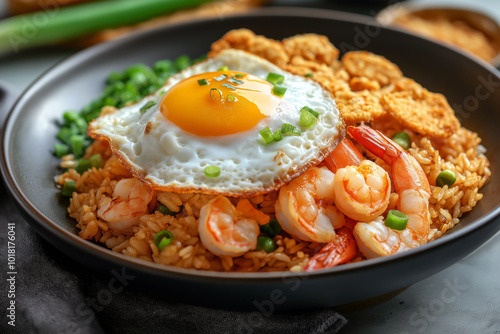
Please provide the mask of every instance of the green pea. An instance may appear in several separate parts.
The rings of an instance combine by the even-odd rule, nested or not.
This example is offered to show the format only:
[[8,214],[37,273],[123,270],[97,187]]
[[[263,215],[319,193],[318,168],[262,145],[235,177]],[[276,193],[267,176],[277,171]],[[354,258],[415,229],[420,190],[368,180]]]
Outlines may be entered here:
[[257,250],[262,250],[268,253],[272,252],[277,249],[278,246],[277,245],[272,238],[262,236],[264,237],[258,237],[257,244]]
[[438,176],[436,179],[436,184],[438,187],[442,187],[446,185],[450,188],[455,183],[456,179],[456,175],[453,171],[449,170],[443,170]]
[[408,150],[411,146],[411,141],[410,137],[407,132],[401,131],[403,132],[398,132],[394,134],[391,138],[392,140],[401,146],[404,150]]
[[282,229],[277,219],[271,219],[268,223],[260,226],[260,228],[261,232],[272,238],[281,233]]

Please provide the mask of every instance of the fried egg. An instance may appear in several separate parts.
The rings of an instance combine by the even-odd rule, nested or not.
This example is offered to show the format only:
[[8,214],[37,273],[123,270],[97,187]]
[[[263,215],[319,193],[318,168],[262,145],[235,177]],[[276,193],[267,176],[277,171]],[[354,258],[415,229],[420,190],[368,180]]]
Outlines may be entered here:
[[[265,193],[276,189],[321,161],[333,150],[345,131],[339,111],[329,92],[311,79],[292,74],[257,56],[239,50],[227,49],[202,62],[196,64],[170,77],[161,89],[137,103],[98,117],[89,126],[89,135],[96,139],[108,141],[114,153],[134,175],[157,190],[245,196]],[[265,144],[260,133],[264,129],[280,133],[283,124],[290,124],[301,130],[291,136],[283,135],[281,140]],[[308,128],[300,127],[301,109],[306,106],[318,113],[316,124]],[[283,81],[278,85],[287,88],[283,96],[274,90],[274,85],[266,80],[271,72],[283,77]],[[205,175],[205,168],[210,166],[220,167],[220,175],[215,177]]]

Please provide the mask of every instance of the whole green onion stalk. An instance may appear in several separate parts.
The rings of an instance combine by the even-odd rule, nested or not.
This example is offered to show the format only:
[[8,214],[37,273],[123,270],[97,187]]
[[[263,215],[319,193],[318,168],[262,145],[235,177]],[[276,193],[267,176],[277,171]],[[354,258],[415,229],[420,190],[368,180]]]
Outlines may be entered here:
[[106,0],[60,8],[53,5],[35,13],[15,16],[0,21],[0,53],[15,52],[31,47],[60,42],[95,32],[103,29],[138,23],[152,18],[156,16],[187,8],[191,8],[213,0]]

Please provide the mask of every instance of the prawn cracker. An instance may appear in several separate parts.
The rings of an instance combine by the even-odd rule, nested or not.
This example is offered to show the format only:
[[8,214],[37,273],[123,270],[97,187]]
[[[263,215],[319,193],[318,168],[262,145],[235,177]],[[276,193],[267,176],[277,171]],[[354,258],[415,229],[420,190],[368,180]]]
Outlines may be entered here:
[[396,83],[394,92],[392,92],[384,95],[381,99],[381,103],[389,113],[402,124],[410,129],[423,135],[440,138],[446,138],[450,136],[459,129],[460,124],[453,111],[446,99],[442,94],[434,93],[430,92],[414,81],[410,79],[405,78]]
[[341,112],[345,121],[346,125],[356,125],[362,122],[369,122],[385,114],[386,112],[382,106],[378,98],[366,90],[359,92],[353,92],[349,90],[341,90],[334,93],[335,98]]
[[247,29],[235,29],[237,30],[232,30],[227,33],[220,39],[212,44],[209,54],[210,57],[225,49],[230,49],[230,48],[242,50],[261,57],[269,61],[282,68],[289,62],[289,58],[281,42],[270,39],[260,35],[256,35],[251,31]]
[[282,40],[283,46],[286,52],[290,57],[299,56],[305,60],[313,61],[317,63],[330,65],[337,61],[339,54],[339,50],[334,45],[330,43],[329,39],[325,36],[314,34],[300,34]]
[[371,80],[365,77],[354,77],[350,79],[349,84],[352,91],[363,91],[361,90],[377,91],[381,89],[379,82],[375,80]]
[[353,77],[364,77],[368,79],[377,81],[382,87],[390,84],[401,78],[403,76],[399,67],[384,57],[365,51],[351,51],[344,55],[341,60],[342,64],[348,73]]

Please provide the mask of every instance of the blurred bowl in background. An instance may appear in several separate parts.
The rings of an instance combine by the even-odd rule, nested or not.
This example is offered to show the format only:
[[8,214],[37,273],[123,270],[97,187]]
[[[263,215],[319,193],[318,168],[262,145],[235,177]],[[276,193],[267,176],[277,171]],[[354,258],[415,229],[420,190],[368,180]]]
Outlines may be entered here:
[[463,8],[444,7],[437,4],[429,5],[410,3],[396,3],[379,12],[376,16],[377,21],[384,25],[400,28],[425,37],[465,50],[490,63],[496,67],[500,66],[500,26],[496,20],[484,13]]

